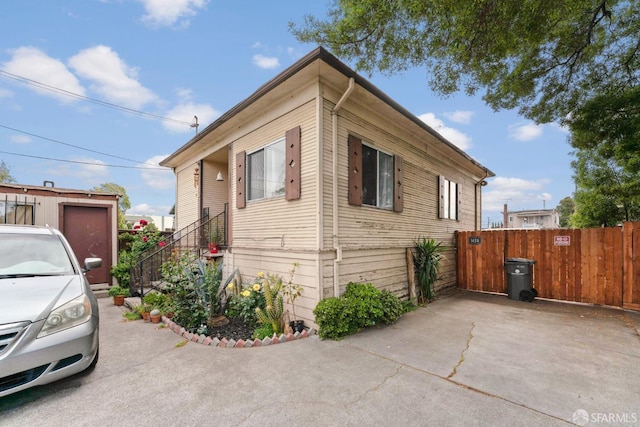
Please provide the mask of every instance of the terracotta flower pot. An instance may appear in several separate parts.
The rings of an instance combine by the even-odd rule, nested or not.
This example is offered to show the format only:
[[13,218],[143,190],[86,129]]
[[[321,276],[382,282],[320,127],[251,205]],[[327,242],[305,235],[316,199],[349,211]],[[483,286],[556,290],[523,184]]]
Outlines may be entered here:
[[150,312],[143,312],[142,315],[143,320],[146,322],[150,322]]
[[124,295],[118,295],[113,297],[114,301],[114,304],[117,306],[123,306],[125,297]]
[[155,316],[150,316],[151,322],[156,324],[160,322],[162,316],[160,315],[153,315]]

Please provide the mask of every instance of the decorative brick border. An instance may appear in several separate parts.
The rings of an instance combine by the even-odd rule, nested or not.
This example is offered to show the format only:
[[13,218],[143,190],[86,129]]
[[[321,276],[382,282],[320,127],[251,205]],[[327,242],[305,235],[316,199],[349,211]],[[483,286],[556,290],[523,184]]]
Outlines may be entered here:
[[282,334],[279,336],[267,337],[261,340],[260,339],[252,340],[250,339],[245,341],[241,339],[237,341],[232,339],[227,340],[226,338],[220,339],[188,332],[185,328],[184,328],[163,315],[162,320],[167,327],[175,333],[192,342],[205,345],[226,348],[247,348],[264,346],[302,339],[317,334],[314,329],[305,330],[291,334]]

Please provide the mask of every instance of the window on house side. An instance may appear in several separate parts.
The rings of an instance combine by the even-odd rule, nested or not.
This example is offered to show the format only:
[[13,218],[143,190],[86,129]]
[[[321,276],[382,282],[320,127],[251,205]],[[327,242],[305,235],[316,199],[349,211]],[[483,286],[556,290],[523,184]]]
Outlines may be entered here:
[[458,220],[458,202],[459,184],[442,177],[441,178],[441,190],[442,192],[440,200],[442,204],[441,211],[441,218]]
[[392,156],[363,144],[362,147],[362,176],[363,182],[362,189],[363,195],[362,204],[387,209],[393,209],[393,172],[394,165]]
[[248,189],[248,200],[254,200],[277,197],[285,194],[285,139],[283,138],[259,150],[247,155]]
[[22,204],[15,202],[8,202],[0,201],[0,223],[15,224],[34,225],[34,206],[30,204]]

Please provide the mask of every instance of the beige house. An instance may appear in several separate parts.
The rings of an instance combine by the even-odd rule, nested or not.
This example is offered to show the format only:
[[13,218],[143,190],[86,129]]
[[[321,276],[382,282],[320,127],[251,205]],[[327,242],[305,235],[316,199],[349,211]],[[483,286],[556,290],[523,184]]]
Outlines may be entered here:
[[505,215],[507,219],[505,228],[517,228],[540,229],[555,229],[560,228],[560,219],[559,212],[555,209],[543,209],[541,210],[532,210],[508,211]]
[[261,87],[249,97],[224,114],[160,164],[174,168],[177,179],[176,230],[180,230],[197,221],[204,210],[215,215],[226,210],[226,244],[222,251],[226,274],[238,269],[245,278],[251,278],[261,271],[279,274],[286,278],[294,262],[299,262],[293,281],[304,286],[303,294],[296,302],[296,314],[313,324],[312,311],[320,299],[342,294],[348,282],[369,282],[405,298],[409,295],[406,250],[419,237],[436,238],[452,248],[447,255],[439,288],[456,286],[455,269],[454,231],[480,229],[481,189],[484,179],[493,174],[325,50],[317,48]]

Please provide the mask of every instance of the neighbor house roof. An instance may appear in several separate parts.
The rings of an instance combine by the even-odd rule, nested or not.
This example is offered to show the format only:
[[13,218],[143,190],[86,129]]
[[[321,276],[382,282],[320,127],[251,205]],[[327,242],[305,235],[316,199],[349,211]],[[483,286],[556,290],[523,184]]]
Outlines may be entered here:
[[108,199],[118,199],[120,195],[113,193],[104,192],[100,191],[71,189],[47,186],[38,186],[22,184],[18,184],[0,183],[0,192],[15,194],[23,194],[47,196],[70,197],[83,197],[81,196]]
[[161,166],[170,166],[173,160],[207,135],[228,121],[240,112],[284,82],[317,60],[321,60],[348,78],[353,78],[356,84],[368,91],[444,144],[461,155],[471,163],[485,171],[487,177],[495,176],[495,174],[475,160],[458,147],[449,141],[408,110],[396,102],[370,82],[361,76],[322,47],[318,47],[263,85],[251,95],[233,107],[209,125],[180,148],[161,162]]

